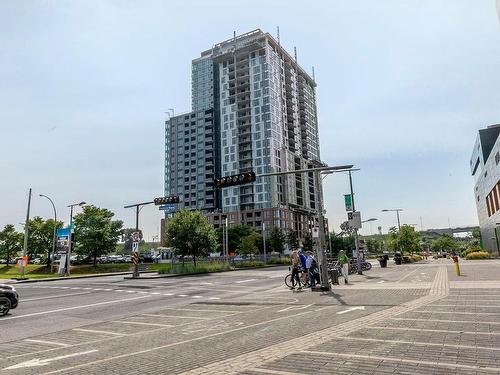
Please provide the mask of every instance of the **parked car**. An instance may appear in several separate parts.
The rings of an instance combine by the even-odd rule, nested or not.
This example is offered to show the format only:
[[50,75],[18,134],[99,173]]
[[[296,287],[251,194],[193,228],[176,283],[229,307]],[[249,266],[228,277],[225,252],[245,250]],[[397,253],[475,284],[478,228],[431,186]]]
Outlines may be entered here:
[[4,284],[0,284],[0,316],[4,316],[12,309],[16,308],[18,304],[19,298],[18,294],[13,286]]

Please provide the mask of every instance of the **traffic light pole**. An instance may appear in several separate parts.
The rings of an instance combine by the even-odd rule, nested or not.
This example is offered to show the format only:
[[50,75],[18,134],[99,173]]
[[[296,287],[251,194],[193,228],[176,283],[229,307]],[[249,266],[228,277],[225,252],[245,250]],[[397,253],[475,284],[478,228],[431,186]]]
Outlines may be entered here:
[[[357,271],[358,275],[362,275],[363,273],[361,267],[361,260],[359,247],[358,234],[358,229],[354,227],[355,247],[357,255]],[[349,171],[349,178],[350,190],[352,205],[352,211],[356,213],[355,206],[355,202],[353,188],[352,180],[351,171]]]

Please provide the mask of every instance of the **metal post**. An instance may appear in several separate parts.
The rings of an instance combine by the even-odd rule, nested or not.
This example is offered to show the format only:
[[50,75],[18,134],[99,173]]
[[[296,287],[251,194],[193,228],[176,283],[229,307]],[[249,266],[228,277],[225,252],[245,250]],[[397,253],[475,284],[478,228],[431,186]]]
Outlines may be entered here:
[[[357,254],[357,271],[358,275],[362,275],[363,273],[361,267],[361,260],[359,247],[358,236],[358,232],[357,228],[354,228],[355,243],[355,247]],[[355,202],[353,188],[352,180],[351,171],[349,171],[349,175],[350,191],[352,203],[352,209],[354,213],[355,211]]]
[[264,262],[265,263],[267,263],[266,243],[266,229],[265,222],[262,222],[262,228],[263,244]]
[[24,260],[26,256],[28,247],[28,238],[29,230],[28,226],[29,222],[30,210],[31,198],[32,190],[30,187],[29,191],[28,202],[26,219],[25,223],[25,227],[24,242],[22,254],[23,260],[22,258],[20,269],[21,267],[21,277],[24,278],[25,276],[25,271]]
[[314,171],[314,175],[316,182],[316,186],[318,193],[318,214],[319,236],[319,243],[317,255],[318,259],[318,264],[320,264],[320,279],[321,289],[325,291],[330,290],[330,285],[328,281],[328,277],[327,262],[325,254],[324,243],[324,235],[325,237],[324,228],[325,230],[323,207],[320,170]]
[[497,247],[497,257],[500,257],[500,247],[499,240],[497,232],[497,226],[494,227],[496,243]]
[[70,259],[72,251],[72,246],[73,244],[72,240],[73,236],[72,237],[73,231],[72,225],[73,215],[73,209],[74,205],[70,205],[70,211],[69,240],[68,252],[66,262],[66,272],[67,276],[70,276]]
[[51,198],[45,195],[41,194],[39,196],[44,197],[48,199],[52,205],[54,212],[54,226],[53,237],[52,256],[49,249],[47,264],[50,268],[50,272],[52,272],[53,258],[56,251],[56,242],[57,222],[57,214],[55,205]]
[[228,228],[229,230],[228,223],[228,219],[227,215],[225,220],[226,228],[226,233],[225,231],[226,239],[226,246],[225,257],[225,261],[228,262],[229,249],[228,234]]
[[399,210],[396,210],[397,215],[398,229],[399,231],[401,228],[400,223]]

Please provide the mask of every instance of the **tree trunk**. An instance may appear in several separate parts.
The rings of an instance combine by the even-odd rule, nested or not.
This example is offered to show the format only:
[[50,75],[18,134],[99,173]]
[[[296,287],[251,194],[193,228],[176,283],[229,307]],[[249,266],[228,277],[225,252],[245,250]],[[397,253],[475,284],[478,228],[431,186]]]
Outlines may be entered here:
[[196,256],[193,256],[193,259],[194,267],[196,267]]
[[94,254],[94,261],[93,262],[95,268],[97,265],[97,256],[98,255]]

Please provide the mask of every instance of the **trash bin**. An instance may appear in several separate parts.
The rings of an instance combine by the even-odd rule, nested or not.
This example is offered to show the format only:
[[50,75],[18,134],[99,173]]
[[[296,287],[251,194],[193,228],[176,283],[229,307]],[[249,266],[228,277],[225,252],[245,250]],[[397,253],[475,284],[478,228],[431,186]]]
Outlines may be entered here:
[[402,263],[402,257],[401,253],[397,252],[396,252],[394,256],[394,260],[396,265],[401,265]]
[[379,258],[378,256],[378,260],[380,264],[381,269],[382,268],[386,268],[387,266],[387,260],[384,256],[380,256]]
[[339,278],[339,270],[336,268],[330,269],[330,273],[331,283],[334,284],[338,285],[339,283],[338,276]]

